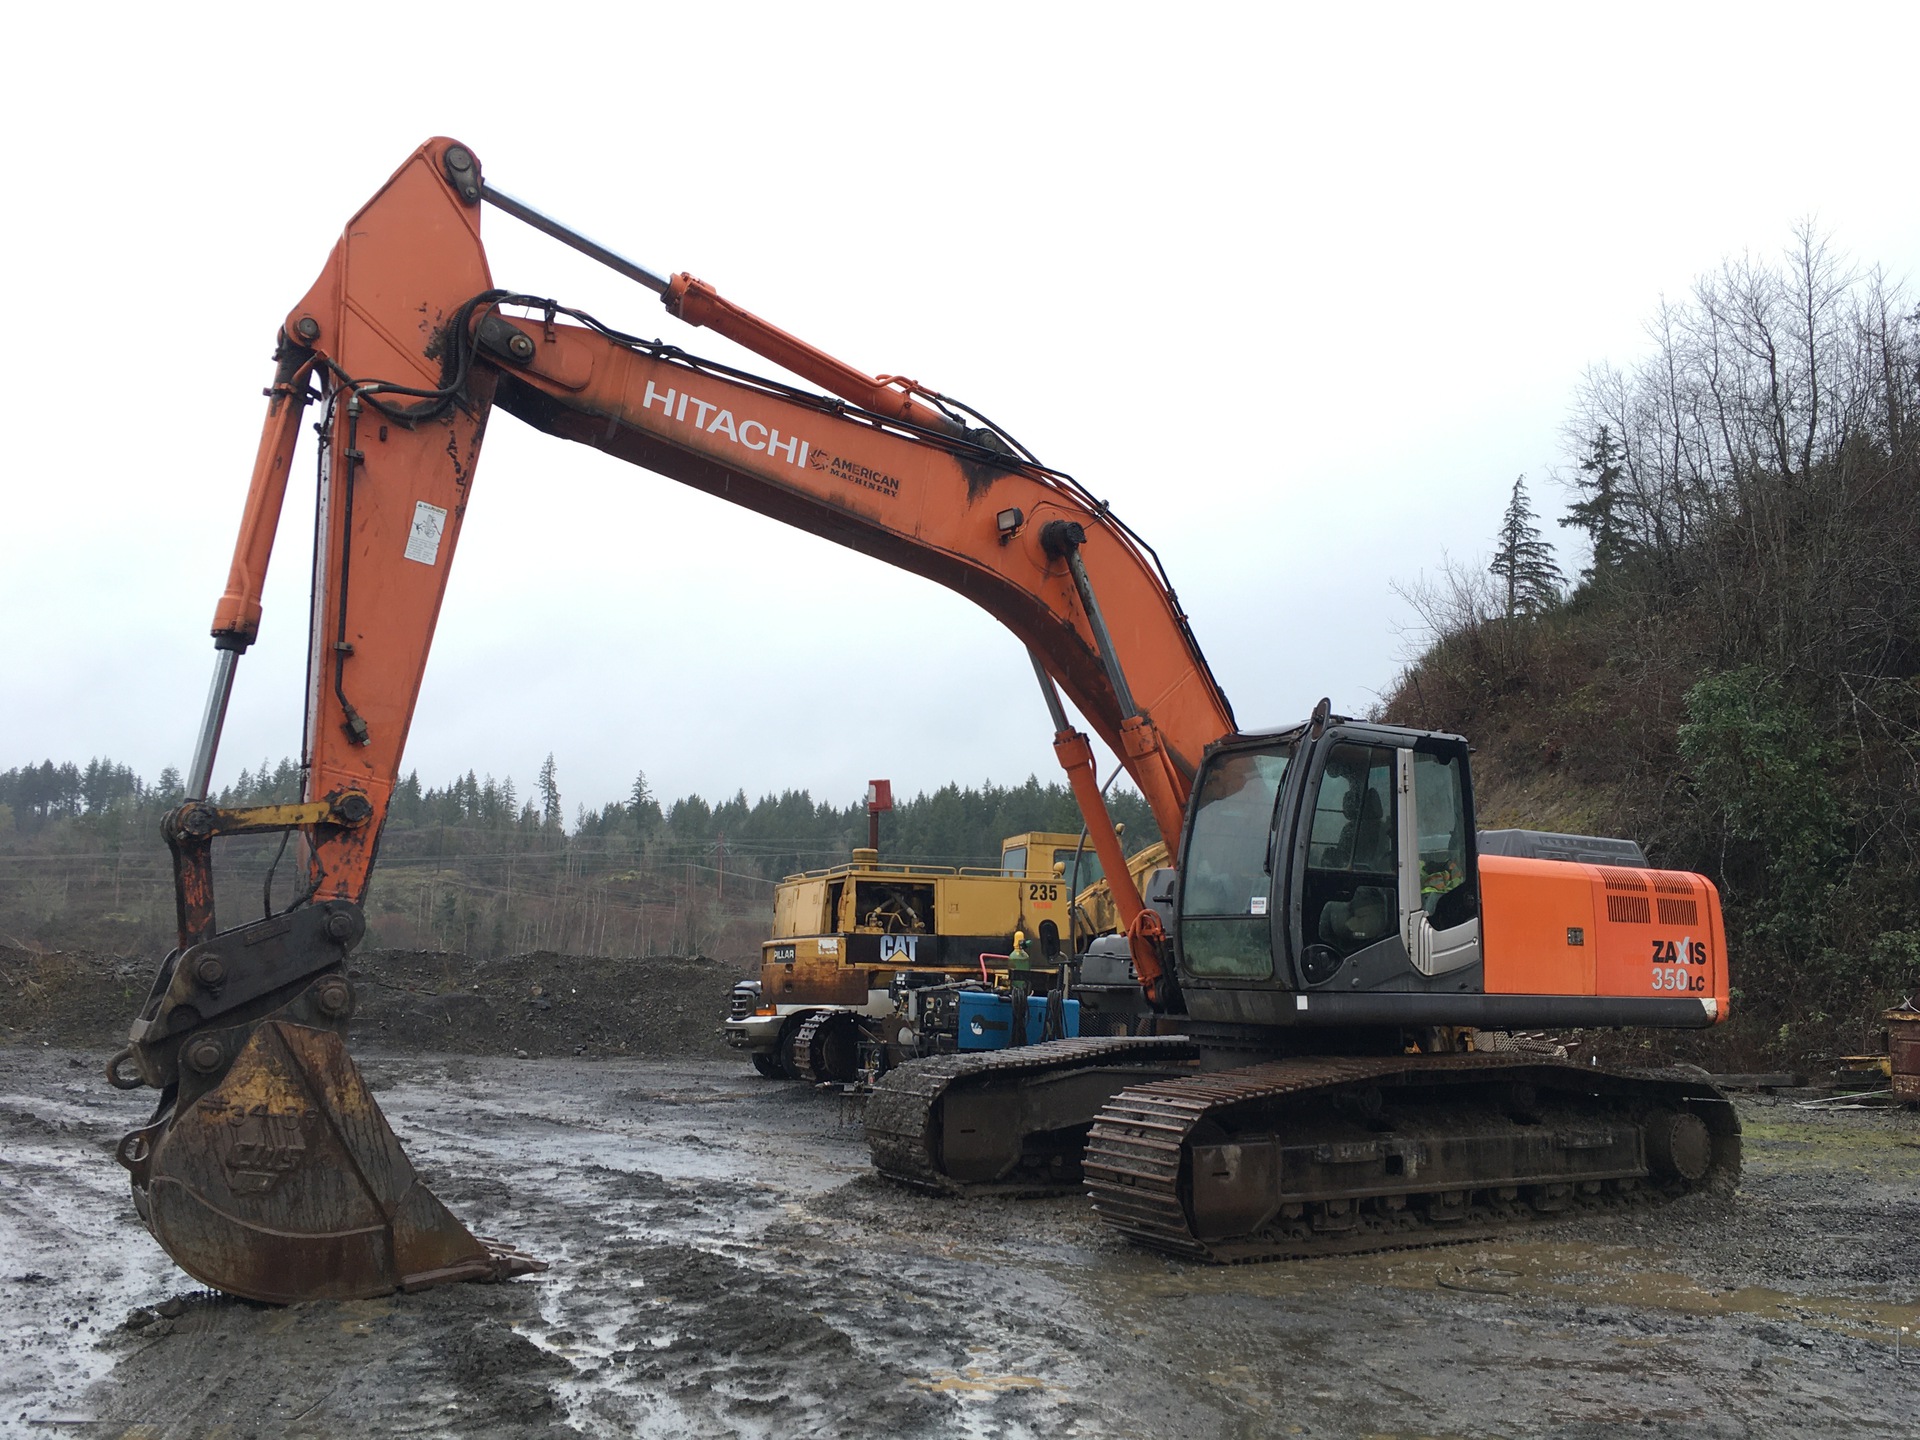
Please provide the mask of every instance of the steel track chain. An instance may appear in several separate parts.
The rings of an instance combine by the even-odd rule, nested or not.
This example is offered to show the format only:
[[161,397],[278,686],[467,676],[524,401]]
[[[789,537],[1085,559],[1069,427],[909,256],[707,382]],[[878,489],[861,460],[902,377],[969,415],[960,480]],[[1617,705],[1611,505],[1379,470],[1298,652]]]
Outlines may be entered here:
[[865,1102],[865,1128],[873,1163],[884,1175],[915,1187],[956,1194],[978,1189],[950,1180],[939,1171],[937,1114],[942,1100],[953,1085],[1107,1063],[1169,1063],[1197,1058],[1198,1047],[1185,1036],[1089,1037],[1058,1040],[1004,1050],[954,1053],[911,1060],[886,1072]]
[[[1083,1165],[1087,1192],[1102,1220],[1141,1244],[1213,1263],[1242,1263],[1459,1242],[1498,1233],[1516,1220],[1561,1217],[1565,1209],[1538,1216],[1529,1206],[1502,1202],[1475,1205],[1451,1221],[1431,1221],[1410,1208],[1390,1216],[1368,1215],[1353,1229],[1324,1234],[1301,1233],[1207,1241],[1193,1234],[1180,1188],[1187,1139],[1204,1120],[1236,1105],[1304,1098],[1309,1092],[1362,1084],[1404,1081],[1467,1081],[1494,1076],[1570,1089],[1599,1087],[1622,1094],[1726,1101],[1712,1085],[1696,1075],[1581,1066],[1519,1051],[1412,1057],[1304,1057],[1128,1087],[1109,1101],[1095,1121]],[[1567,1209],[1591,1210],[1620,1204],[1618,1196],[1587,1197],[1575,1193]],[[1699,1184],[1714,1185],[1722,1168],[1718,1163]]]
[[819,1083],[819,1074],[812,1055],[812,1044],[818,1032],[830,1017],[838,1012],[826,1011],[817,1011],[805,1018],[797,1030],[792,1045],[792,1064],[802,1082],[809,1084]]

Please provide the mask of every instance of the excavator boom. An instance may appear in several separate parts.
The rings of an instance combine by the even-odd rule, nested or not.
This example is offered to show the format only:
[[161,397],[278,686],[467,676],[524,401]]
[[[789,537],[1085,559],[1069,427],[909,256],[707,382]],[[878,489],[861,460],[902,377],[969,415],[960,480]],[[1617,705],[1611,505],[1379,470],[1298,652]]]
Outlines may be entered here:
[[[1141,904],[1099,794],[1089,742],[1067,722],[1056,684],[1130,771],[1169,841],[1178,836],[1202,751],[1235,725],[1151,551],[1088,492],[913,382],[865,374],[741,309],[689,275],[661,278],[590,245],[660,295],[668,308],[835,392],[831,398],[619,332],[551,301],[494,288],[479,229],[485,199],[574,242],[580,238],[485,184],[471,150],[440,137],[417,150],[348,225],[317,281],[284,319],[267,415],[228,583],[214,614],[216,666],[183,806],[164,827],[176,860],[180,936],[109,1075],[115,1085],[160,1090],[155,1118],[120,1147],[144,1216],[168,1252],[209,1285],[265,1300],[372,1294],[441,1280],[519,1274],[529,1258],[476,1240],[419,1184],[344,1049],[352,996],[344,959],[364,928],[362,908],[494,404],[521,420],[932,579],[977,602],[1028,646],[1055,722],[1056,744],[1127,923],[1140,934],[1142,980],[1158,978],[1157,918]],[[218,737],[240,657],[260,633],[262,591],[301,423],[316,401],[322,442],[301,805],[229,812],[208,804]],[[301,881],[289,908],[224,929],[213,908],[212,845],[219,836],[265,829],[297,833]]]
[[[1231,712],[1154,560],[1133,533],[1069,478],[1017,455],[999,437],[911,397],[900,382],[873,379],[739,309],[690,276],[677,276],[663,296],[670,307],[855,398],[833,399],[696,358],[672,346],[622,334],[535,297],[493,290],[478,233],[479,208],[448,178],[478,164],[454,141],[424,145],[352,221],[318,282],[286,319],[275,389],[231,577],[213,623],[217,647],[243,651],[257,632],[264,578],[307,374],[321,378],[329,452],[320,501],[327,551],[316,566],[314,668],[309,680],[309,799],[351,789],[369,795],[377,826],[397,771],[492,403],[549,434],[576,441],[934,580],[975,601],[1018,636],[1132,773],[1165,835],[1177,837],[1201,750],[1235,728]],[[334,858],[317,893],[359,899],[371,860]]]

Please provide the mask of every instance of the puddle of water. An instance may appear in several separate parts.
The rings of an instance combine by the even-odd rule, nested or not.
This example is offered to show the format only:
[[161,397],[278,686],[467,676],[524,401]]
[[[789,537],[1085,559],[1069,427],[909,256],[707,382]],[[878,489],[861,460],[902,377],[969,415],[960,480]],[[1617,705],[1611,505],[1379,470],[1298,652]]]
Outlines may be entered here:
[[[124,1172],[99,1155],[74,1156],[72,1143],[42,1145],[9,1137],[0,1178],[0,1274],[10,1301],[0,1314],[0,1352],[9,1357],[0,1375],[0,1414],[18,1415],[18,1401],[31,1397],[30,1417],[64,1421],[87,1387],[111,1372],[120,1357],[116,1350],[101,1348],[101,1341],[118,1329],[130,1311],[191,1286],[133,1217]],[[30,1114],[45,1116],[64,1107],[35,1102]]]
[[590,1165],[686,1182],[734,1179],[755,1189],[775,1185],[789,1194],[821,1193],[869,1170],[865,1149],[857,1134],[821,1138],[812,1147],[796,1147],[754,1131],[739,1136],[724,1125],[699,1134],[703,1122],[695,1115],[648,1109],[632,1115],[598,1109],[583,1117],[578,1097],[542,1092],[477,1093],[470,1085],[450,1093],[445,1087],[401,1082],[382,1093],[382,1107],[405,1145],[424,1154],[439,1149],[496,1155],[502,1133],[511,1133],[514,1152],[559,1174]]
[[[991,1372],[980,1366],[968,1366],[959,1371],[934,1371],[924,1376],[909,1377],[907,1383],[914,1389],[954,1399],[958,1405],[945,1424],[950,1433],[971,1440],[1055,1440],[1060,1436],[1082,1433],[1077,1418],[1069,1412],[1070,1398],[1038,1376]],[[1006,1414],[1000,1402],[1011,1395],[1050,1403],[1048,1408],[1057,1412],[1043,1421],[1024,1419]]]
[[913,1377],[908,1382],[915,1387],[941,1393],[966,1394],[995,1394],[1013,1390],[1042,1390],[1048,1388],[1047,1382],[1037,1376],[1013,1374],[990,1374],[976,1366],[969,1366],[963,1371],[936,1371],[925,1377]]
[[[636,1347],[621,1342],[620,1333],[642,1310],[661,1307],[665,1302],[648,1294],[645,1280],[629,1277],[613,1286],[612,1296],[568,1279],[572,1273],[595,1274],[568,1246],[554,1246],[554,1269],[538,1284],[540,1323],[515,1325],[513,1330],[538,1348],[567,1362],[573,1374],[551,1386],[555,1399],[570,1426],[581,1434],[615,1440],[623,1436],[670,1437],[687,1432],[689,1419],[676,1407],[663,1404],[639,1386],[623,1384],[620,1356]],[[672,1344],[675,1332],[664,1330],[646,1340],[652,1349]],[[618,1400],[619,1418],[606,1414],[608,1399]]]

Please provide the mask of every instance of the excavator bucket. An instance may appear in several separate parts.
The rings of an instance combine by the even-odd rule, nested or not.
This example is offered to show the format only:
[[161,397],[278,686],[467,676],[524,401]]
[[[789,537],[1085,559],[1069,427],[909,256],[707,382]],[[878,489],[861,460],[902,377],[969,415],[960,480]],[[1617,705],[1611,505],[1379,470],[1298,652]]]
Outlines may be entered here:
[[148,1124],[123,1136],[115,1156],[130,1173],[136,1206],[158,1243],[184,1271],[216,1290],[267,1303],[366,1298],[460,1280],[498,1280],[547,1268],[522,1252],[474,1237],[421,1182],[345,1046],[355,1001],[346,959],[366,929],[360,906],[345,899],[310,900],[222,932],[213,924],[212,840],[219,835],[327,828],[351,833],[372,818],[365,796],[350,793],[314,802],[231,811],[191,801],[167,818],[162,829],[174,854],[182,946],[168,955],[106,1078],[116,1089],[158,1089],[161,1103]]
[[266,1303],[365,1298],[460,1280],[498,1280],[547,1267],[521,1252],[474,1237],[420,1181],[337,1032],[272,1019],[255,1028],[219,1082],[171,1117],[124,1137],[118,1158],[132,1172],[137,1203],[153,1235],[182,1269],[214,1289]]

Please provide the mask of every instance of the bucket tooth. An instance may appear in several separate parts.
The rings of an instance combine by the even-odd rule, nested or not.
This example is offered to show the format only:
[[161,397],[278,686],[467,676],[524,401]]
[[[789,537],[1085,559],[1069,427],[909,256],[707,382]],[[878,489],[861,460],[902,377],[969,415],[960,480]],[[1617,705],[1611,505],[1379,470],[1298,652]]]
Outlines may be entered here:
[[132,1168],[151,1232],[180,1267],[213,1289],[270,1303],[371,1297],[461,1280],[497,1280],[547,1267],[516,1250],[480,1241],[422,1184],[337,1032],[271,1020],[257,1028],[220,1082],[161,1127]]

